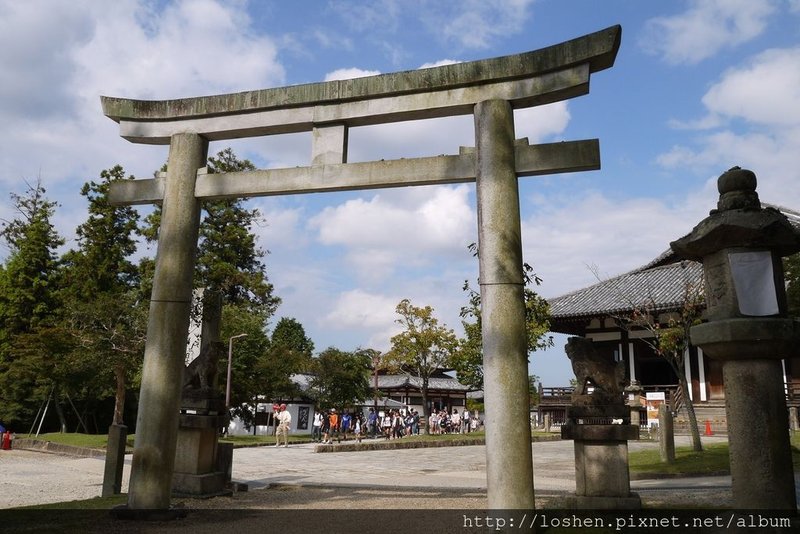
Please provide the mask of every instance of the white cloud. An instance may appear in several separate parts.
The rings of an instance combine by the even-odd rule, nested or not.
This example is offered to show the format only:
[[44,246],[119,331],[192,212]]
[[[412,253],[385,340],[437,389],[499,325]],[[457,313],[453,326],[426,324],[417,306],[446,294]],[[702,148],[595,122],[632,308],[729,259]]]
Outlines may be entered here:
[[282,83],[284,79],[283,67],[277,62],[277,48],[272,40],[251,30],[249,17],[240,3],[224,3],[214,0],[183,0],[168,4],[159,14],[131,1],[110,3],[107,8],[97,14],[97,21],[92,39],[75,52],[76,61],[81,67],[80,88],[94,99],[98,93],[114,96],[121,95],[134,98],[178,98],[194,95],[198,87],[211,94],[261,88]]
[[535,214],[524,220],[522,225],[524,258],[544,280],[540,293],[551,298],[598,282],[588,267],[596,265],[601,276],[613,276],[643,265],[668,248],[670,242],[690,231],[693,225],[703,218],[715,201],[708,198],[708,193],[702,195],[702,200],[685,201],[672,206],[660,200],[644,198],[620,200],[596,193],[590,193],[571,198],[549,198],[547,204],[538,205]]
[[101,114],[99,95],[157,99],[195,95],[200,90],[211,94],[279,85],[285,77],[271,39],[253,32],[243,3],[206,0],[169,2],[159,13],[149,1],[122,0],[100,4],[90,1],[25,3],[0,0],[3,15],[0,26],[0,72],[12,73],[6,78],[15,82],[0,84],[0,120],[5,121],[0,138],[0,167],[6,170],[2,178],[9,181],[41,174],[47,186],[79,188],[84,180],[96,177],[100,169],[120,163],[137,176],[147,177],[166,160],[166,149],[150,147],[133,148],[118,136],[118,126]]
[[307,245],[308,237],[304,230],[304,225],[301,220],[304,216],[304,211],[299,208],[288,209],[272,208],[269,203],[265,203],[262,199],[254,199],[251,204],[259,208],[265,222],[251,229],[259,238],[265,249],[275,249],[279,248],[285,251],[292,251]]
[[357,68],[341,68],[326,74],[324,81],[343,80],[364,77],[372,76],[380,74],[380,71],[365,70]]
[[341,294],[336,302],[332,311],[325,316],[325,322],[340,328],[364,327],[371,328],[379,327],[384,328],[394,323],[395,317],[395,308],[400,298],[390,297],[385,295],[369,293],[360,289],[355,289]]
[[431,31],[439,33],[447,42],[456,43],[464,48],[477,49],[488,48],[496,39],[522,31],[529,17],[529,8],[534,0],[465,0],[451,7],[445,3],[440,3],[437,9],[427,3],[432,12],[425,17]]
[[514,111],[515,133],[517,138],[528,137],[530,144],[541,143],[560,135],[566,128],[571,118],[567,101],[563,101],[543,106],[522,109]]
[[673,64],[695,64],[714,55],[724,48],[737,46],[758,36],[765,30],[769,16],[776,12],[776,2],[772,0],[692,0],[688,10],[678,15],[650,19],[646,24],[640,43],[645,50],[661,56],[667,62]]
[[731,69],[723,75],[721,80],[713,85],[701,100],[711,113],[734,118],[740,118],[752,123],[781,126],[797,126],[800,122],[800,47],[788,49],[776,49],[768,50],[754,57],[744,67]]
[[35,118],[70,115],[75,105],[74,95],[70,93],[69,88],[74,79],[76,65],[71,53],[75,48],[84,44],[93,32],[96,24],[88,11],[70,3],[49,2],[49,4],[1,0],[0,7],[3,15],[0,19],[0,69],[4,74],[0,89],[0,116],[4,120],[23,117]]
[[475,240],[476,215],[469,201],[469,186],[434,186],[382,192],[369,199],[358,198],[334,207],[328,207],[310,220],[310,227],[319,232],[319,240],[323,245],[344,247],[348,261],[362,277],[370,281],[380,280],[392,274],[396,269],[429,264],[427,255],[463,255],[464,247]]
[[686,169],[703,172],[712,171],[718,175],[735,165],[751,169],[756,173],[759,182],[758,191],[762,200],[778,204],[787,203],[790,207],[794,199],[800,198],[800,169],[797,156],[800,152],[800,128],[780,132],[780,134],[751,132],[743,134],[726,131],[711,134],[701,139],[697,149],[681,146],[675,147],[669,152],[658,157],[658,162],[666,167],[674,169]]
[[763,200],[779,204],[782,199],[800,198],[800,169],[797,156],[800,151],[800,55],[800,48],[767,50],[747,60],[742,66],[729,69],[713,84],[701,100],[708,112],[706,117],[697,122],[726,127],[713,129],[695,139],[693,145],[676,145],[656,159],[658,163],[667,169],[686,169],[692,172],[713,172],[718,175],[735,164],[753,170],[759,178],[759,194]]
[[418,68],[421,69],[431,68],[448,65],[462,63],[456,60],[450,59],[437,60],[439,61],[425,63]]

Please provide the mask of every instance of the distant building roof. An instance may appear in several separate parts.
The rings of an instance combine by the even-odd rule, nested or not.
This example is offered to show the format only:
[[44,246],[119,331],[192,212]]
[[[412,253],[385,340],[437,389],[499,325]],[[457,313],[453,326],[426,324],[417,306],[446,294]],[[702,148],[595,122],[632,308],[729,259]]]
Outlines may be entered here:
[[566,321],[597,316],[629,313],[636,307],[646,305],[656,311],[667,311],[680,307],[684,300],[687,287],[702,289],[703,268],[699,262],[680,260],[668,251],[646,265],[624,274],[597,283],[591,286],[549,300],[552,327],[558,333],[558,324]]
[[[421,378],[414,376],[402,374],[403,375],[378,375],[378,389],[403,389],[407,387],[414,389],[420,389],[422,385]],[[465,391],[470,391],[474,388],[472,388],[459,382],[456,378],[448,377],[430,377],[428,384],[428,390],[435,390]]]

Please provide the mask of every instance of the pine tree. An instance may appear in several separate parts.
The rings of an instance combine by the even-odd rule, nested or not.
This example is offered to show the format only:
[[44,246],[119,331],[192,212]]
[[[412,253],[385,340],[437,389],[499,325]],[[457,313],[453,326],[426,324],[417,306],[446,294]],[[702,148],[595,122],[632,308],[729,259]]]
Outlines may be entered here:
[[19,424],[24,420],[32,419],[35,405],[47,396],[46,370],[29,365],[27,354],[22,351],[22,337],[52,326],[50,319],[60,310],[55,289],[59,272],[57,248],[65,242],[58,234],[51,220],[57,204],[47,199],[45,187],[38,181],[33,185],[26,182],[27,189],[24,194],[11,193],[11,199],[17,214],[15,219],[3,222],[0,236],[8,245],[10,253],[0,274],[0,419],[9,424]]
[[89,181],[81,188],[81,195],[88,199],[88,219],[77,228],[78,250],[67,253],[63,289],[66,306],[65,312],[74,328],[73,332],[80,342],[83,364],[94,370],[93,382],[103,384],[114,384],[115,405],[113,423],[122,424],[127,387],[141,364],[145,334],[146,303],[139,299],[139,279],[137,267],[129,260],[137,248],[136,236],[139,232],[139,215],[132,207],[111,206],[108,201],[109,186],[114,182],[126,179],[124,169],[118,165],[101,173],[99,182]]
[[[206,201],[203,205],[204,212],[200,226],[195,277],[195,286],[218,291],[223,295],[225,304],[238,304],[257,307],[272,317],[281,300],[273,295],[274,287],[268,280],[263,259],[268,252],[257,247],[256,238],[252,231],[252,227],[263,223],[259,210],[245,208],[246,198]],[[236,172],[256,169],[253,163],[246,159],[240,159],[228,148],[208,158],[207,169],[209,173]],[[161,214],[159,207],[145,219],[143,234],[149,242],[157,241]]]

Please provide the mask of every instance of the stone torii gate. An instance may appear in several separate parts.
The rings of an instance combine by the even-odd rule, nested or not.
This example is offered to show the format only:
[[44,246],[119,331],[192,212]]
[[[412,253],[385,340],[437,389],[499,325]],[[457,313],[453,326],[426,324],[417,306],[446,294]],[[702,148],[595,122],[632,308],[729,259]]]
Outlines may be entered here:
[[[488,503],[491,509],[531,509],[534,505],[532,454],[528,415],[528,384],[520,220],[517,177],[600,169],[598,139],[528,146],[527,141],[515,142],[513,109],[552,103],[588,93],[591,73],[612,67],[620,44],[621,28],[616,26],[553,46],[512,56],[375,76],[222,95],[162,101],[143,101],[101,96],[104,114],[119,123],[121,136],[135,143],[170,145],[166,174],[153,179],[113,183],[109,196],[114,205],[163,204],[149,318],[128,501],[130,509],[169,509],[178,427],[182,377],[192,295],[192,281],[202,200],[450,183],[476,182],[480,256],[479,273],[482,300]],[[348,128],[359,126],[467,114],[474,114],[476,146],[453,155],[347,164]],[[205,168],[209,141],[300,132],[312,131],[311,166],[207,175]]]

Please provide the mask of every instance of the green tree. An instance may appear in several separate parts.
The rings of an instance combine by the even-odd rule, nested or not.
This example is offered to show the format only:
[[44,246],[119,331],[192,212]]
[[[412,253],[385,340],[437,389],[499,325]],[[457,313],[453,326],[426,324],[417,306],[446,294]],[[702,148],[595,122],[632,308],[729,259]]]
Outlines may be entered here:
[[[248,426],[253,424],[255,416],[255,405],[260,395],[270,397],[278,392],[291,391],[293,386],[289,377],[292,371],[280,365],[289,363],[284,361],[273,362],[269,357],[270,340],[266,332],[267,323],[269,318],[265,312],[251,309],[249,306],[240,304],[224,304],[222,314],[221,339],[226,342],[233,336],[246,333],[246,337],[239,338],[225,348],[231,348],[231,414],[240,418]],[[227,359],[220,358],[218,372],[221,379],[220,384],[227,388]]]
[[17,216],[12,221],[3,221],[0,237],[6,242],[10,252],[0,276],[0,419],[10,425],[18,425],[33,418],[34,407],[49,394],[42,381],[50,380],[51,388],[54,378],[46,376],[46,369],[38,370],[31,360],[31,352],[23,350],[22,335],[36,333],[43,334],[52,324],[52,318],[60,309],[55,288],[58,280],[59,264],[56,249],[64,243],[51,221],[57,204],[47,199],[45,189],[38,180],[34,185],[26,183],[27,189],[24,194],[11,193],[11,197]]
[[12,335],[27,331],[57,310],[55,287],[59,264],[56,249],[65,242],[58,234],[51,220],[57,204],[47,199],[45,188],[38,181],[35,185],[27,184],[27,191],[23,196],[12,192],[11,197],[17,216],[13,221],[3,221],[0,235],[9,247],[10,252],[4,270],[4,286],[0,298],[0,317],[5,335]]
[[[231,397],[232,412],[248,424],[252,423],[254,416],[252,404],[258,396],[291,396],[294,391],[290,376],[299,366],[292,358],[276,359],[270,357],[271,343],[266,333],[268,323],[280,302],[267,278],[263,259],[267,253],[258,247],[253,227],[263,223],[259,210],[245,208],[246,198],[230,200],[204,201],[199,234],[194,285],[223,294],[222,338],[226,341],[230,336],[247,333],[247,337],[237,341],[232,364]],[[207,167],[209,173],[248,171],[256,168],[250,161],[240,159],[228,148],[208,158]],[[145,220],[144,236],[149,242],[157,239],[161,213],[157,208]],[[152,283],[153,261],[145,260],[140,263],[143,292],[148,293]],[[227,365],[227,361],[220,363],[221,376],[226,377]]]
[[[263,307],[269,315],[273,315],[281,300],[273,294],[274,288],[268,280],[263,260],[267,252],[258,247],[251,228],[264,223],[258,209],[246,209],[246,198],[207,201],[203,203],[203,214],[200,225],[195,276],[195,286],[218,291],[222,294],[225,303],[246,303],[256,307]],[[255,166],[247,159],[240,159],[228,148],[207,159],[208,173],[234,172],[254,170]],[[157,207],[145,220],[144,237],[151,242],[157,240],[161,214]]]
[[618,323],[628,330],[643,329],[652,333],[652,338],[641,338],[641,340],[652,348],[655,353],[667,361],[677,376],[682,400],[686,407],[688,417],[693,450],[698,452],[703,450],[696,415],[689,391],[689,386],[686,376],[684,355],[690,345],[690,328],[696,324],[700,323],[705,304],[702,288],[694,285],[686,281],[683,290],[683,296],[678,309],[663,319],[653,298],[634,306],[630,317],[616,317]]
[[433,314],[434,310],[431,306],[415,307],[408,299],[404,299],[396,306],[396,311],[401,317],[395,321],[403,327],[403,331],[390,339],[392,347],[384,357],[384,364],[390,368],[405,372],[420,379],[425,421],[430,415],[428,396],[430,378],[439,370],[451,366],[452,357],[459,345],[455,333],[444,325],[440,325],[438,320]]
[[314,350],[314,343],[306,334],[302,324],[293,318],[282,317],[278,322],[272,334],[271,341],[272,348],[281,347],[311,357]]
[[[459,348],[451,361],[460,381],[477,389],[483,389],[483,363],[481,309],[481,295],[470,286],[469,281],[464,281],[463,290],[468,294],[469,304],[461,308],[461,316],[464,335],[459,342]],[[541,284],[541,280],[535,273],[530,265],[525,263],[523,267],[525,285],[524,291],[527,350],[529,357],[533,352],[553,346],[552,336],[547,336],[550,327],[549,318],[549,306],[546,300],[537,294],[533,288]],[[470,248],[477,257],[477,247],[473,244]]]
[[329,347],[313,359],[311,367],[312,377],[309,384],[309,392],[317,402],[318,406],[344,408],[361,403],[371,395],[369,380],[372,363],[369,351],[360,349],[353,352],[345,352],[333,347]]
[[529,383],[530,406],[537,406],[539,403],[539,394],[538,385],[540,382],[540,377],[536,375],[529,375],[528,379]]
[[796,253],[783,259],[784,265],[785,278],[787,286],[786,288],[787,294],[789,315],[793,317],[800,317],[800,253]]
[[123,180],[132,180],[133,176],[126,177],[123,168],[118,165],[101,173],[99,182],[89,181],[81,188],[81,195],[88,199],[88,218],[76,231],[79,249],[65,254],[66,267],[63,283],[65,313],[70,313],[83,357],[93,363],[96,380],[114,384],[115,405],[112,423],[122,425],[127,388],[141,365],[146,329],[146,302],[139,297],[138,287],[139,283],[138,269],[129,259],[137,250],[136,236],[139,232],[139,215],[132,207],[111,206],[107,200],[110,184]]

